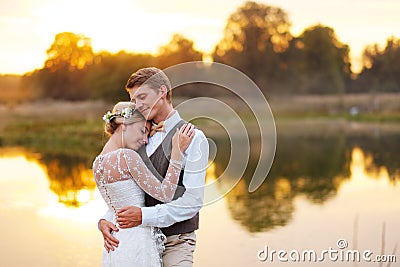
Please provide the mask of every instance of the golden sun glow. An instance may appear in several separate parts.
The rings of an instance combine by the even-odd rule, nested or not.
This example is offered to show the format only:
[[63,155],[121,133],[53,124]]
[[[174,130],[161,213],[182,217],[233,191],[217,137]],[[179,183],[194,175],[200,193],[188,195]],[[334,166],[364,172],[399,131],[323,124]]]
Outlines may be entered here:
[[[381,167],[369,168],[373,163],[373,159],[371,155],[365,155],[363,151],[357,147],[352,150],[352,159],[350,167],[351,174],[351,178],[354,184],[355,182],[360,187],[381,185],[379,186],[394,186],[390,182],[390,178],[387,170],[385,167]],[[371,171],[367,170],[371,169]]]
[[[222,33],[223,22],[216,21],[215,19],[200,18],[196,19],[187,14],[176,14],[160,13],[154,10],[145,10],[139,5],[133,5],[127,1],[116,1],[111,4],[107,2],[97,1],[57,1],[34,11],[35,16],[38,18],[37,31],[42,38],[50,45],[54,38],[55,34],[66,31],[83,34],[92,39],[92,46],[95,52],[103,50],[114,52],[122,50],[133,52],[157,53],[160,46],[167,43],[175,32],[182,33],[189,38],[194,40],[196,48],[207,53],[210,52]],[[181,21],[186,21],[186,24],[182,24]],[[62,9],[64,12],[57,12]],[[70,18],[73,13],[73,19]]]
[[[21,154],[14,154],[8,157],[4,156],[0,158],[0,169],[4,171],[0,175],[0,181],[2,192],[0,195],[1,202],[5,202],[10,207],[25,207],[42,206],[46,204],[48,200],[48,195],[42,193],[44,188],[48,188],[49,184],[47,180],[42,178],[47,176],[42,165],[33,160],[29,160]],[[28,172],[30,176],[26,176]]]
[[95,190],[82,189],[75,192],[70,191],[65,195],[72,194],[76,201],[82,204],[75,207],[70,207],[60,202],[60,198],[57,194],[50,190],[50,184],[47,176],[46,167],[36,160],[27,158],[23,153],[13,152],[0,158],[0,168],[7,171],[0,174],[0,185],[1,191],[0,198],[0,202],[5,203],[1,208],[14,209],[27,208],[36,210],[39,215],[52,218],[65,219],[83,222],[95,222],[106,208],[101,198]]
[[[374,192],[377,194],[382,194],[382,199],[394,199],[398,196],[400,189],[400,184],[390,179],[389,174],[385,166],[375,166],[371,155],[367,155],[359,148],[357,147],[352,150],[352,158],[350,166],[350,180],[344,180],[340,186],[340,191],[344,194],[354,197],[358,196],[359,199],[372,199],[367,196]],[[397,210],[399,204],[388,201],[387,203],[393,203],[393,205],[386,205],[384,209],[390,209]],[[370,208],[380,204],[375,201],[371,200],[370,203],[364,203],[366,207]]]
[[[245,0],[236,0],[216,2],[212,0],[196,1],[173,0],[166,2],[158,0],[140,1],[118,0],[113,1],[77,0],[60,0],[50,1],[46,0],[30,1],[0,1],[0,10],[5,10],[4,15],[0,14],[0,35],[3,39],[0,43],[0,73],[15,73],[22,74],[41,67],[46,59],[46,51],[54,40],[55,34],[63,32],[71,32],[84,35],[92,39],[92,43],[94,51],[107,50],[114,53],[123,50],[131,52],[146,52],[155,53],[161,45],[165,45],[176,32],[194,41],[195,48],[209,54],[222,37],[227,18],[240,6],[244,4]],[[292,33],[297,36],[307,27],[320,23],[334,28],[340,40],[350,45],[354,65],[359,65],[363,48],[368,44],[378,43],[382,44],[391,36],[399,36],[400,22],[398,18],[400,4],[391,0],[383,0],[378,3],[367,1],[351,1],[339,0],[331,3],[312,0],[299,1],[291,0],[259,0],[266,4],[280,7],[287,12],[292,23]]]

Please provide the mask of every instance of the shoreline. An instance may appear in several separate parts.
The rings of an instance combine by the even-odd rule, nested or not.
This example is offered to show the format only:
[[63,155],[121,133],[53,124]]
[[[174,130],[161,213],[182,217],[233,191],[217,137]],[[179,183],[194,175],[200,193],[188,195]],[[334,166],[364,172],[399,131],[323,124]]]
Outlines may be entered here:
[[[373,97],[369,95],[346,96],[342,101],[338,96],[292,96],[275,98],[269,101],[269,107],[273,114],[277,129],[290,131],[295,129],[305,132],[321,129],[320,133],[335,131],[375,131],[379,129],[387,132],[400,130],[400,94],[386,94]],[[17,124],[33,124],[37,122],[78,121],[87,121],[102,124],[101,117],[107,110],[111,110],[114,104],[98,100],[72,102],[68,101],[42,100],[29,103],[19,104],[14,106],[0,105],[0,135],[8,125]],[[254,127],[258,127],[252,112],[242,100],[230,98],[217,98],[235,111],[250,130]],[[188,120],[202,114],[203,106],[180,115]],[[189,99],[176,97],[173,103],[177,106]],[[357,103],[359,113],[353,114],[347,111]],[[265,108],[265,105],[252,107],[255,111]],[[210,111],[218,115],[218,107]],[[226,123],[236,123],[227,117]],[[337,108],[341,100],[341,112]],[[381,104],[373,106],[369,105],[375,102]],[[209,125],[204,120],[204,126]],[[206,111],[210,112],[209,107]]]

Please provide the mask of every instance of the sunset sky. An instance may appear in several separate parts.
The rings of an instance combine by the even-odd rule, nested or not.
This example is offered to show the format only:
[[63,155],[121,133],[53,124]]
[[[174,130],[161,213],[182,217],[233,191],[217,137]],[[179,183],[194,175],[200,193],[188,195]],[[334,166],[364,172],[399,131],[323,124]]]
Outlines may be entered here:
[[[166,44],[174,33],[179,33],[194,41],[197,49],[207,53],[211,52],[217,42],[221,39],[227,19],[237,8],[246,2],[242,0],[227,0],[223,1],[209,0],[194,1],[182,0],[70,0],[0,0],[0,74],[12,73],[22,74],[42,67],[46,57],[46,52],[57,33],[68,31],[83,34],[91,39],[94,51],[105,50],[113,52],[124,50],[131,52],[156,52],[159,46]],[[305,28],[319,23],[334,28],[340,41],[350,46],[353,68],[357,72],[363,48],[367,45],[377,43],[384,45],[390,36],[400,38],[400,1],[396,0],[324,0],[259,0],[258,2],[280,7],[286,11],[292,24],[291,31],[294,35],[300,34]]]

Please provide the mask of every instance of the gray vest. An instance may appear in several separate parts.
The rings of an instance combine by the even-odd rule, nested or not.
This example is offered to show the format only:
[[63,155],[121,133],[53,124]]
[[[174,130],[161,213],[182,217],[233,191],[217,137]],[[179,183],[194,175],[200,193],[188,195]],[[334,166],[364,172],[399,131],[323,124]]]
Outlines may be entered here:
[[[153,154],[149,158],[147,155],[146,150],[144,146],[138,151],[142,158],[144,162],[151,172],[161,181],[163,180],[166,174],[167,170],[169,166],[169,162],[172,146],[172,138],[176,128],[179,128],[186,122],[182,120],[176,124],[167,135],[163,141]],[[195,216],[190,219],[180,222],[178,222],[168,227],[161,228],[162,232],[167,236],[179,234],[192,232],[198,229],[199,223],[199,212]],[[178,182],[178,186],[174,196],[174,200],[182,196],[185,191],[185,188],[183,184],[183,176],[184,172],[182,169]],[[163,203],[146,194],[145,195],[145,202],[146,206],[153,206]],[[183,210],[186,207],[182,207]]]

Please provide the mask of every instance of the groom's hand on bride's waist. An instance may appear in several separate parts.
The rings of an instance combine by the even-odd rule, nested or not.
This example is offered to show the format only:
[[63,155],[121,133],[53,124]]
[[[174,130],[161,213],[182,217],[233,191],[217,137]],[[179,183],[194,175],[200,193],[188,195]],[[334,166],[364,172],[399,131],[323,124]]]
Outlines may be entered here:
[[129,228],[137,226],[142,224],[142,212],[140,207],[132,206],[128,206],[120,209],[117,214],[117,222],[120,228]]
[[107,252],[111,251],[115,251],[113,250],[118,247],[118,245],[119,241],[111,234],[114,232],[118,232],[118,228],[112,223],[104,219],[103,219],[99,221],[98,226],[103,236],[104,242],[104,246]]

